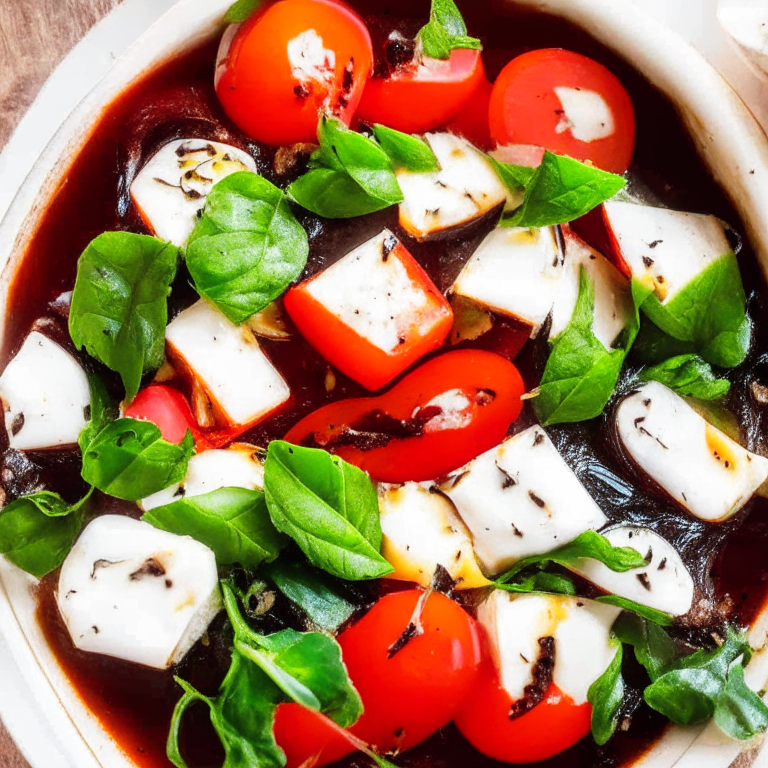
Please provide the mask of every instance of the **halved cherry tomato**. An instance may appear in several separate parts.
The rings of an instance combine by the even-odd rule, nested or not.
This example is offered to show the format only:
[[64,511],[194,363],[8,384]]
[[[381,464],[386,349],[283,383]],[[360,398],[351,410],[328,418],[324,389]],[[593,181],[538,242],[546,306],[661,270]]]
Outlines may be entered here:
[[419,133],[441,127],[454,118],[469,101],[486,80],[480,52],[476,50],[458,49],[452,51],[449,59],[444,61],[425,57],[420,61],[415,60],[399,67],[388,77],[370,79],[365,87],[357,114],[361,120],[382,124],[407,133]]
[[635,120],[631,99],[619,80],[601,64],[582,55],[561,49],[542,49],[523,54],[512,60],[503,70],[494,84],[489,111],[491,135],[497,144],[531,144],[584,161],[589,160],[600,168],[617,173],[626,171],[631,160],[635,135]]
[[320,111],[328,112],[348,123],[355,112],[372,65],[371,39],[367,29],[358,15],[340,2],[333,0],[281,0],[257,12],[240,27],[230,27],[223,37],[216,68],[215,86],[218,97],[230,118],[251,137],[268,144],[279,145],[315,141]]
[[490,99],[493,88],[492,84],[486,77],[481,82],[468,102],[458,113],[447,127],[449,131],[466,139],[480,149],[486,151],[492,149],[495,145],[490,133],[489,118]]
[[274,735],[279,746],[286,752],[287,762],[285,768],[299,768],[313,760],[310,764],[317,768],[335,762],[355,750],[354,746],[319,714],[296,703],[288,703],[277,706],[274,727]]
[[510,720],[509,714],[513,701],[501,685],[495,666],[489,659],[483,664],[474,688],[465,700],[462,710],[454,719],[458,729],[471,744],[482,753],[497,760],[512,763],[529,763],[544,760],[560,753],[572,746],[589,733],[592,709],[589,703],[578,705],[551,683],[544,700],[522,716]]
[[453,471],[500,442],[522,408],[523,381],[516,366],[495,353],[479,350],[457,350],[432,359],[408,375],[386,393],[376,397],[344,400],[327,405],[306,417],[289,431],[285,439],[292,443],[322,447],[366,471],[377,480],[394,483],[430,480]]
[[160,430],[163,439],[172,443],[181,443],[188,429],[193,433],[198,451],[208,446],[197,426],[189,404],[183,394],[174,388],[163,385],[150,385],[139,393],[126,410],[124,415],[129,418],[153,422]]

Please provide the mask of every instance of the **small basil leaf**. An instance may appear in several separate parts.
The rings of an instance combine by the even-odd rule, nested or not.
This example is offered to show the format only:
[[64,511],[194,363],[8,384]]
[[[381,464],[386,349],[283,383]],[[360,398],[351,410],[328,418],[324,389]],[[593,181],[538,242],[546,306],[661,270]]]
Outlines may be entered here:
[[624,697],[624,683],[621,671],[623,656],[622,645],[618,644],[617,650],[612,661],[603,673],[588,689],[587,698],[592,707],[591,724],[591,732],[596,743],[601,746],[607,743],[613,735],[617,727],[619,714]]
[[661,626],[671,626],[674,622],[674,617],[669,614],[623,597],[614,595],[597,596],[596,601],[620,607],[627,611],[630,611],[647,620]]
[[232,323],[241,323],[262,309],[283,293],[290,283],[300,275],[306,264],[309,247],[306,233],[293,214],[282,191],[257,174],[243,171],[230,175],[214,185],[207,198],[203,214],[190,237],[186,253],[186,263],[198,292],[216,306]]
[[440,165],[433,151],[425,141],[415,136],[410,135],[376,123],[373,127],[373,132],[375,137],[392,162],[395,169],[403,169],[413,172],[431,172],[440,170]]
[[225,23],[232,24],[245,22],[263,2],[263,0],[237,0],[227,11],[223,19]]
[[740,664],[736,664],[729,670],[726,684],[716,702],[714,716],[714,721],[725,734],[734,739],[744,741],[751,739],[756,735],[768,731],[768,708],[759,696],[747,686],[744,677],[744,667]]
[[105,427],[90,444],[83,456],[82,478],[105,494],[131,501],[137,501],[181,481],[185,476],[188,462],[194,450],[194,442],[191,432],[187,432],[181,444],[173,444],[164,440],[158,427],[152,423],[123,417]]
[[640,380],[645,381],[654,380],[660,382],[681,395],[694,397],[703,400],[714,400],[724,397],[730,389],[730,381],[715,376],[710,365],[696,354],[686,354],[671,358],[663,362],[645,369],[640,374]]
[[578,218],[612,197],[626,185],[626,181],[620,176],[587,165],[571,158],[545,151],[542,162],[525,185],[525,197],[521,206],[513,216],[502,221],[503,225],[534,228],[566,223]]
[[276,528],[295,540],[312,564],[340,578],[355,580],[378,578],[392,572],[392,566],[380,555],[381,531],[376,490],[367,475],[344,461],[321,450],[294,446],[283,441],[272,441],[269,446],[265,466],[265,491],[268,508]]
[[164,359],[167,300],[177,267],[178,248],[155,238],[126,232],[106,232],[89,244],[79,259],[69,318],[69,332],[78,350],[85,347],[89,354],[120,375],[124,384],[127,400],[131,401],[138,391],[143,374],[159,368]]
[[453,0],[432,0],[429,22],[418,33],[417,40],[420,44],[424,56],[442,60],[448,59],[452,50],[457,49],[467,49],[482,50],[482,45],[479,39],[467,35],[467,29],[461,14]]
[[109,395],[102,378],[95,374],[89,373],[88,376],[91,394],[90,415],[89,421],[80,433],[78,440],[83,455],[92,441],[106,426],[117,418],[119,412],[117,406]]
[[536,171],[536,168],[505,163],[496,159],[490,155],[484,155],[488,161],[494,168],[499,178],[508,190],[513,194],[525,189],[530,183]]
[[613,626],[613,632],[621,642],[633,646],[636,659],[647,671],[651,681],[655,681],[671,667],[678,657],[677,649],[673,641],[664,629],[656,623],[637,614],[624,611],[619,616]]
[[519,579],[506,583],[497,583],[497,588],[516,593],[524,593],[535,592],[557,594],[576,595],[577,591],[573,581],[564,575],[542,571],[538,571]]
[[149,510],[141,519],[160,529],[181,535],[188,535],[212,549],[220,566],[240,564],[247,569],[254,569],[262,563],[274,560],[281,550],[284,540],[274,527],[268,513],[263,492],[242,488],[233,487],[219,489],[208,494],[186,498]]

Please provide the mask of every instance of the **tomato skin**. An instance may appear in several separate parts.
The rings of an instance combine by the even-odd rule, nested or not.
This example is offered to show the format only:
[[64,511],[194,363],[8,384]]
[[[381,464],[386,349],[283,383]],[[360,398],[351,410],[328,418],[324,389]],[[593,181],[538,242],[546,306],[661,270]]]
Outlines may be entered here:
[[125,412],[125,417],[156,423],[164,440],[173,443],[180,444],[189,429],[194,436],[198,452],[205,443],[200,433],[188,402],[182,393],[171,387],[163,385],[150,385],[139,393]]
[[455,49],[446,62],[428,58],[428,65],[405,65],[386,78],[372,78],[367,83],[356,116],[366,122],[379,123],[407,133],[420,133],[440,127],[452,120],[469,101],[486,79],[482,60],[479,50]]
[[[531,144],[584,161],[589,160],[601,169],[622,174],[629,166],[634,146],[635,128],[634,110],[629,95],[616,77],[601,64],[585,56],[561,49],[541,49],[520,55],[507,64],[495,82],[490,102],[489,114],[491,135],[497,144]],[[562,131],[563,108],[555,91],[556,86],[597,92],[612,112],[615,128],[611,135],[589,141],[577,140],[569,127]]]
[[552,683],[544,700],[524,715],[512,720],[508,716],[512,703],[510,696],[502,687],[494,664],[488,659],[483,665],[473,689],[466,699],[462,710],[455,718],[455,723],[461,733],[478,751],[497,760],[512,763],[528,763],[541,761],[557,755],[575,744],[590,732],[592,707],[589,703],[577,705]]
[[[324,406],[303,419],[288,432],[284,439],[295,444],[319,445],[366,471],[377,480],[395,483],[430,480],[453,471],[500,442],[522,408],[521,396],[525,391],[523,381],[516,367],[506,359],[492,352],[470,349],[449,352],[432,359],[408,375],[387,392],[376,397],[344,400]],[[394,419],[412,423],[413,414],[441,394],[459,389],[471,403],[457,426],[438,428],[408,437],[393,437],[384,445],[365,450],[342,441],[334,444],[350,425],[359,425],[361,419],[378,410]],[[483,405],[481,394],[485,391],[493,392],[493,399]]]
[[493,149],[495,145],[490,133],[489,116],[490,101],[493,87],[490,81],[485,76],[467,103],[448,125],[447,129],[453,133],[466,139],[479,149],[486,151]]
[[326,720],[315,712],[296,703],[284,703],[277,707],[274,726],[274,733],[277,743],[286,753],[287,761],[286,768],[298,768],[317,756],[317,760],[313,765],[317,768],[335,762],[355,750],[354,746],[334,729],[328,725]]
[[[360,17],[345,5],[335,0],[281,0],[253,14],[241,27],[225,34],[219,53],[215,81],[216,93],[229,117],[252,138],[271,145],[285,145],[301,142],[315,142],[319,114],[326,109],[349,125],[357,108],[372,66],[372,51],[369,33]],[[302,35],[307,35],[304,45],[313,53],[312,46],[334,53],[333,65],[327,67],[328,77],[324,79],[296,76],[288,52],[288,44],[295,41]]]

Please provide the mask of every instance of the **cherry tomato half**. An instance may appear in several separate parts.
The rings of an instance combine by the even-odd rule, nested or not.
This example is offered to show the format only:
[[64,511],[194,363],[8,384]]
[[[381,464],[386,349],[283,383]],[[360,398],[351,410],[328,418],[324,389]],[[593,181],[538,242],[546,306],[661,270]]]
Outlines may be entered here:
[[601,169],[622,174],[629,166],[634,146],[635,130],[634,111],[630,97],[618,79],[601,64],[582,55],[561,49],[542,49],[523,54],[512,60],[502,71],[495,83],[491,97],[489,113],[491,135],[497,144],[531,144],[584,161],[589,160]]
[[453,471],[500,442],[522,408],[523,381],[516,366],[495,353],[474,349],[449,352],[429,361],[409,374],[387,392],[376,397],[344,400],[327,405],[304,418],[288,432],[285,439],[292,443],[325,448],[367,472],[377,480],[394,483],[430,480]]
[[512,763],[527,763],[541,761],[563,752],[589,733],[592,707],[589,703],[577,705],[552,683],[544,700],[524,715],[510,720],[509,714],[513,701],[501,685],[498,674],[492,662],[488,660],[482,665],[475,686],[465,701],[463,709],[454,719],[460,732],[478,751],[497,760]]
[[486,79],[480,52],[476,50],[457,49],[452,51],[449,59],[444,61],[428,58],[403,65],[386,78],[371,78],[365,87],[357,115],[361,120],[382,124],[407,133],[419,133],[437,128],[449,122],[467,103]]
[[296,703],[286,703],[278,706],[275,714],[274,733],[277,743],[286,752],[287,762],[285,768],[300,768],[308,763],[317,768],[335,762],[355,750],[355,746],[321,715]]
[[349,123],[357,107],[372,66],[372,53],[370,36],[363,22],[355,12],[336,0],[281,0],[252,15],[241,27],[230,27],[223,37],[216,68],[215,86],[217,95],[229,117],[252,138],[268,144],[277,145],[316,141],[319,113],[324,110]]
[[184,395],[174,388],[163,385],[150,385],[139,393],[125,412],[124,417],[153,422],[160,430],[163,439],[172,443],[181,443],[188,429],[192,431],[198,450],[207,446],[197,426],[189,404]]

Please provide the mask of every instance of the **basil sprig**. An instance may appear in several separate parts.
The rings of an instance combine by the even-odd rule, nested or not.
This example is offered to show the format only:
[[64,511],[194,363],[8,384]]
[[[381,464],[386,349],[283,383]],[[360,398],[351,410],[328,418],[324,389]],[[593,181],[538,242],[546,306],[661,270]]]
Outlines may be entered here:
[[696,354],[686,354],[674,357],[656,365],[644,369],[638,377],[643,381],[657,381],[672,389],[680,395],[693,397],[702,400],[714,400],[724,397],[730,389],[730,383],[727,379],[719,378],[714,374],[710,365]]
[[186,253],[186,262],[198,293],[216,306],[233,323],[242,323],[281,295],[292,281],[298,278],[306,265],[309,249],[306,232],[291,211],[284,193],[268,181],[255,173],[241,171],[226,177],[213,186],[207,198],[203,214],[189,238]]
[[167,299],[177,268],[178,248],[152,237],[124,232],[107,232],[94,239],[79,258],[69,317],[69,332],[78,350],[85,347],[89,354],[120,375],[124,384],[127,400],[131,401],[138,391],[143,375],[160,367],[164,361],[165,331],[167,320]]
[[265,465],[264,482],[267,505],[276,528],[294,539],[312,564],[336,576],[349,580],[374,579],[391,573],[393,569],[380,553],[382,536],[376,490],[368,476],[356,467],[322,450],[295,446],[283,441],[274,441],[269,444]]
[[623,651],[621,643],[617,643],[617,650],[611,662],[601,676],[590,685],[587,694],[587,699],[592,706],[591,723],[591,730],[593,738],[597,744],[602,746],[608,742],[613,735],[618,725],[620,711],[624,698],[624,683],[621,671],[623,656]]
[[440,170],[440,165],[430,146],[422,139],[376,123],[373,127],[373,134],[383,150],[389,157],[395,169],[402,169],[412,172],[432,172]]
[[466,25],[461,14],[453,0],[432,0],[429,22],[418,32],[417,41],[425,57],[445,60],[449,58],[452,50],[457,49],[465,49],[482,50],[482,45],[479,39],[467,35]]

